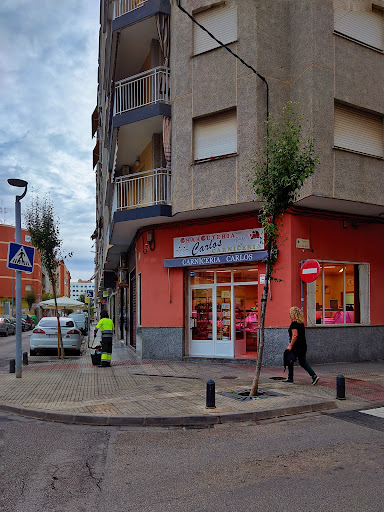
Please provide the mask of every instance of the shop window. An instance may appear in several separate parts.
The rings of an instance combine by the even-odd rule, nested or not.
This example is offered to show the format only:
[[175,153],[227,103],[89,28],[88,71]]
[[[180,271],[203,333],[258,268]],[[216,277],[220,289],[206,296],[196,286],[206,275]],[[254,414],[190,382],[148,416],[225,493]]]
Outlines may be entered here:
[[322,262],[320,275],[316,281],[307,285],[307,315],[308,325],[326,325],[349,324],[369,323],[369,266],[366,264],[358,264],[327,262]]
[[[210,32],[220,41],[224,44],[228,44],[237,40],[237,9],[224,6],[220,6],[211,8],[195,14],[196,20]],[[197,25],[194,25],[194,56],[219,47],[221,45],[215,41],[209,34]]]
[[194,120],[193,130],[194,142],[194,161],[203,161],[226,156],[237,154],[237,123],[236,110],[230,110]]
[[190,271],[190,284],[193,285],[213,284],[214,282],[214,271]]
[[240,269],[234,270],[234,281],[237,282],[253,282],[258,281],[258,270],[257,266],[252,268],[246,269]]

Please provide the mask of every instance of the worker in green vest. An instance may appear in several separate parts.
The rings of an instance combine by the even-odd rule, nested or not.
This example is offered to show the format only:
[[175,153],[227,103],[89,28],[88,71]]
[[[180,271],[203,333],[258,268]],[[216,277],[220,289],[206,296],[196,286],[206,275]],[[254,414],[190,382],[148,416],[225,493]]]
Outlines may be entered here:
[[97,324],[94,333],[95,337],[99,328],[101,332],[101,363],[98,367],[111,367],[112,351],[112,341],[114,329],[114,325],[113,321],[109,317],[107,311],[103,310],[100,315],[100,320]]

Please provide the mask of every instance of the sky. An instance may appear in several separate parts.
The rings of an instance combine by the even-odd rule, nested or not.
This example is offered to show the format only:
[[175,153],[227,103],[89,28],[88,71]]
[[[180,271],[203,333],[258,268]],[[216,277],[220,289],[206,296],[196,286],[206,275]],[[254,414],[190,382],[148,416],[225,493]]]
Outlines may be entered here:
[[95,175],[91,156],[95,143],[91,131],[91,116],[97,100],[98,39],[99,31],[99,0],[0,0],[0,224],[15,224],[14,206],[16,193],[22,191],[7,184],[7,178],[19,178],[28,181],[28,192],[21,202],[21,209],[29,204],[32,194],[42,199],[49,193],[59,225],[64,255],[73,252],[73,256],[65,261],[73,281],[92,278],[94,271],[94,243],[90,238],[95,228]]

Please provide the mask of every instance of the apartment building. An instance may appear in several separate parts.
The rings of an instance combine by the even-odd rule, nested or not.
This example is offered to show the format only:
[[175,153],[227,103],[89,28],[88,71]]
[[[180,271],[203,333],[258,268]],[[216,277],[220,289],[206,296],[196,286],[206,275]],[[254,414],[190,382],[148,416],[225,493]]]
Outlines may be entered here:
[[[15,305],[16,297],[15,289],[16,285],[15,271],[7,268],[8,250],[9,242],[15,242],[15,226],[2,224],[0,227],[0,314],[5,314],[8,310],[12,311],[12,304]],[[21,272],[21,276],[22,282],[21,286],[22,304],[22,311],[27,314],[30,311],[26,296],[34,294],[35,298],[35,303],[37,303],[41,297],[42,291],[42,272],[39,252],[35,251],[35,256],[33,270],[31,273]],[[21,228],[21,244],[31,246],[30,236],[27,230]]]
[[70,297],[74,299],[79,300],[81,295],[85,295],[88,290],[94,292],[94,283],[90,280],[83,280],[79,279],[78,281],[72,282],[70,284]]
[[[196,0],[173,2],[165,0],[101,0],[98,98],[92,122],[97,189],[97,204],[95,292],[101,307],[109,309],[120,336],[144,359],[181,359],[186,357],[255,359],[257,348],[257,332],[265,271],[263,233],[257,217],[260,205],[249,182],[249,162],[257,147],[264,145],[266,112],[277,119],[288,100],[298,102],[306,116],[305,133],[313,136],[320,162],[313,176],[306,181],[293,208],[285,214],[276,266],[278,282],[271,283],[267,309],[264,364],[279,364],[287,342],[290,306],[299,305],[305,312],[310,359],[314,363],[384,358],[384,256],[381,248],[384,237],[383,143],[384,84],[384,1],[352,0]],[[309,259],[319,262],[320,274],[316,281],[304,283],[299,274],[302,263]],[[202,26],[243,59],[244,64],[211,37]]]

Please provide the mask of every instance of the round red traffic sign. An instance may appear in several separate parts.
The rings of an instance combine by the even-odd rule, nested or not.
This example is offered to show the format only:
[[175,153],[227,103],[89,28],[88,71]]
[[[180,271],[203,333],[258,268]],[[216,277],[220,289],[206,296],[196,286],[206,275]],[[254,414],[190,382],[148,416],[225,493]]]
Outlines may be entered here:
[[319,263],[315,260],[306,260],[301,267],[300,272],[301,279],[305,282],[308,283],[315,281],[318,277],[320,273],[320,267]]

